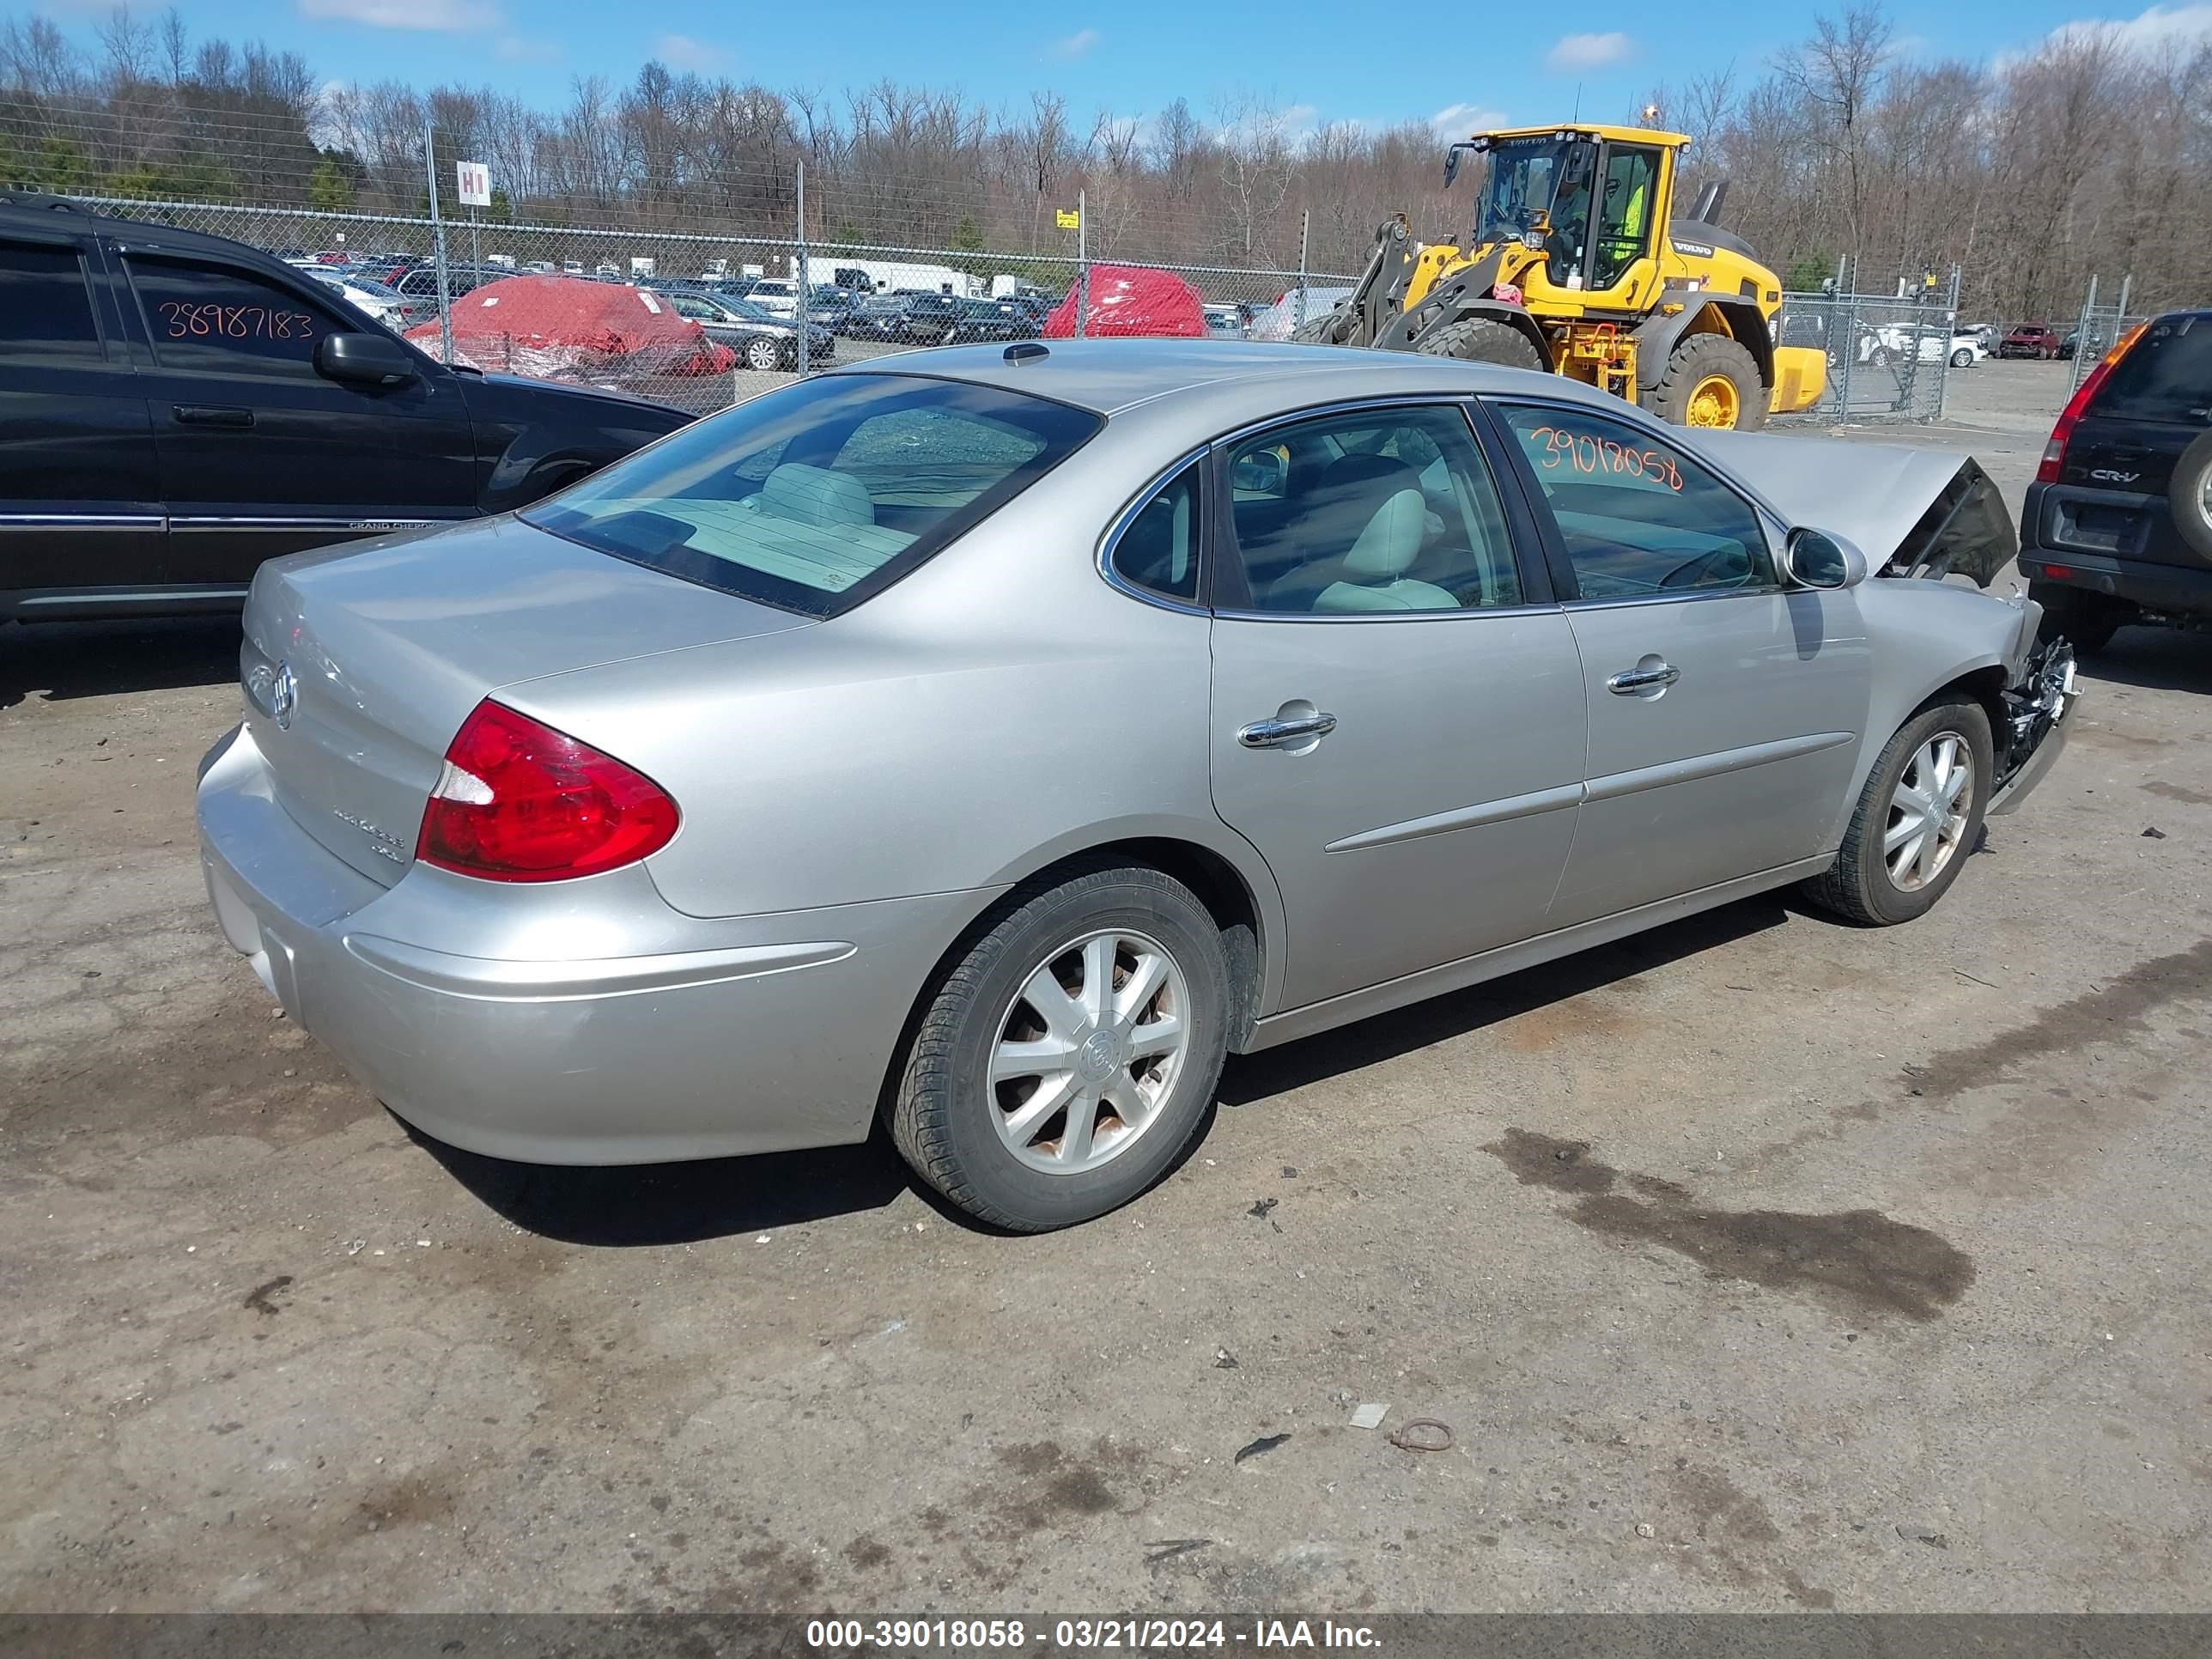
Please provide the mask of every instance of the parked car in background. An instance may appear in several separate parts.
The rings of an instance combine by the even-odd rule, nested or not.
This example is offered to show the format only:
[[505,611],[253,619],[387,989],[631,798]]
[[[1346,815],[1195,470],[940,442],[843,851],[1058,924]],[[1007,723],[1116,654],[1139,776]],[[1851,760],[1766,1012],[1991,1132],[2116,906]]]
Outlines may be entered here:
[[905,292],[869,297],[856,307],[844,331],[850,337],[866,341],[913,344],[939,344],[958,328],[963,318],[963,301],[949,294]]
[[2001,358],[2053,359],[2058,355],[2061,341],[2057,332],[2047,325],[2040,324],[2023,324],[2011,330],[1998,344],[1995,355]]
[[1202,307],[1209,337],[1225,338],[1245,338],[1249,313],[1246,308],[1232,303],[1208,302]]
[[778,316],[791,316],[796,313],[798,289],[796,283],[787,279],[763,278],[754,282],[744,296],[758,307]]
[[2071,361],[2081,352],[2086,349],[2090,356],[2101,356],[2110,343],[2109,332],[2106,324],[2100,322],[2092,325],[2088,330],[2086,348],[2079,328],[2068,331],[2060,344],[2058,356],[2063,359]]
[[154,616],[238,607],[257,566],[273,555],[498,514],[527,503],[688,422],[682,410],[597,392],[452,369],[369,322],[332,285],[238,242],[149,222],[109,219],[24,193],[0,192],[0,290],[8,296],[0,366],[0,621]]
[[[439,291],[438,274],[434,264],[415,264],[386,281],[400,294],[411,299],[428,299],[434,302]],[[514,273],[495,267],[486,269],[448,264],[445,291],[456,300],[485,283]]]
[[1946,331],[1938,319],[1933,327],[1899,323],[1881,326],[1871,331],[1881,349],[1863,355],[1862,361],[1900,362],[1916,357],[1923,364],[1947,362],[1954,368],[1968,368],[1982,361],[1988,355],[1978,336],[1971,331]]
[[307,274],[342,295],[350,305],[377,323],[398,333],[438,315],[438,305],[434,295],[409,296],[380,282],[329,265],[307,266]]
[[2081,383],[2054,428],[2025,505],[2019,565],[2052,631],[2063,632],[2085,654],[2102,651],[2120,626],[2152,618],[2212,620],[2212,308],[2167,313],[2130,331]]
[[1248,337],[1255,340],[1288,341],[1300,322],[1326,314],[1354,291],[1347,286],[1308,286],[1304,291],[1303,308],[1298,291],[1287,292],[1271,305],[1257,309],[1248,326]]
[[[734,350],[744,367],[755,372],[798,369],[797,319],[775,316],[745,300],[688,288],[664,288],[659,294],[682,317],[698,323],[709,338]],[[830,328],[809,320],[809,363],[825,363],[834,360],[835,341]]]
[[[706,1158],[866,1139],[881,1115],[918,1178],[988,1224],[1036,1231],[1095,1218],[1174,1170],[1207,1117],[1225,1053],[1265,1048],[1758,892],[1803,883],[1814,902],[1860,924],[1923,915],[1962,875],[1987,813],[2014,805],[2055,759],[2067,728],[2071,655],[2035,642],[2036,606],[1942,582],[1875,576],[1933,514],[1855,471],[1866,456],[1893,479],[1927,451],[1857,449],[1845,480],[1827,441],[1731,433],[1713,447],[1566,379],[1407,354],[1117,338],[878,358],[754,398],[514,518],[262,571],[246,617],[244,720],[203,763],[197,815],[215,915],[266,988],[397,1114],[429,1136],[500,1158],[587,1165]],[[1585,453],[1632,455],[1635,467],[1577,469]]]

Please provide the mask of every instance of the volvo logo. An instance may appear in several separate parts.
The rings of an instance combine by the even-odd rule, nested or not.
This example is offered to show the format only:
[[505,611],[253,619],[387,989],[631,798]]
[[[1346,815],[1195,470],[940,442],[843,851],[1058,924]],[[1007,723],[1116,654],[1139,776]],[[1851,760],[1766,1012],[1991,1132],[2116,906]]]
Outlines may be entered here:
[[288,663],[279,663],[270,692],[270,714],[280,730],[289,730],[296,708],[297,692],[296,679]]

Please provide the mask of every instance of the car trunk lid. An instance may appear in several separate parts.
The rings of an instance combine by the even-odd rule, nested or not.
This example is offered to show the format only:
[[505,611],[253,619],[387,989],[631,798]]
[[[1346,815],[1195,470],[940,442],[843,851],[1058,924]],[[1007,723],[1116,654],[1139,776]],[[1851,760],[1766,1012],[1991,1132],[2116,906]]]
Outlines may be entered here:
[[316,841],[356,871],[388,885],[411,864],[423,810],[448,744],[475,704],[504,685],[600,664],[802,626],[807,619],[733,596],[711,592],[574,544],[515,520],[502,517],[441,532],[398,537],[270,562],[258,574],[246,611],[240,662],[251,732],[269,766],[278,804]]

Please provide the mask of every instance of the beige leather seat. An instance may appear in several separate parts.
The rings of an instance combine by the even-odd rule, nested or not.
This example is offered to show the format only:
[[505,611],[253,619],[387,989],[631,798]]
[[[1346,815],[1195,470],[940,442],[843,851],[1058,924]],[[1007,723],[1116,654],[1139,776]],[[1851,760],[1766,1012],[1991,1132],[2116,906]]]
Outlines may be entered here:
[[1340,614],[1460,608],[1449,590],[1407,576],[1425,546],[1430,518],[1415,470],[1394,457],[1354,453],[1333,462],[1309,496],[1298,533],[1315,549],[1311,557],[1281,578],[1267,591],[1269,610]]

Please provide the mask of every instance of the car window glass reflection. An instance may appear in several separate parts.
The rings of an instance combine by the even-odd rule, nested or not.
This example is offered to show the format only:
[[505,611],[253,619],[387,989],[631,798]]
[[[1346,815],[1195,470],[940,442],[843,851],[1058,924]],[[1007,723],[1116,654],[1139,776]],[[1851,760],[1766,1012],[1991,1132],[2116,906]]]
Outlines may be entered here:
[[1502,412],[1552,510],[1583,599],[1601,600],[1770,585],[1775,579],[1758,515],[1745,500],[1696,461],[1642,430],[1596,414],[1560,406],[1507,406]]
[[1460,410],[1442,406],[1357,411],[1270,428],[1232,447],[1228,466],[1236,538],[1253,610],[1322,615],[1453,611],[1518,605],[1521,586],[1496,488]]

